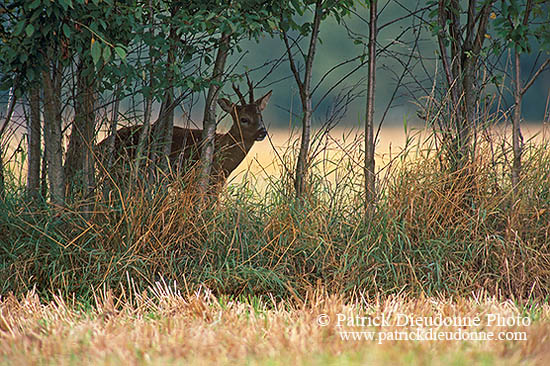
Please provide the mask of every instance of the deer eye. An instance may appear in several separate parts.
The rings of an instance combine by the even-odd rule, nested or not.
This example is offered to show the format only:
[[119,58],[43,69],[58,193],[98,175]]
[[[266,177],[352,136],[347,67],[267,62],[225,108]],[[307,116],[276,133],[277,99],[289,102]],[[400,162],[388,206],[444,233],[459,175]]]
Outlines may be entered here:
[[244,117],[240,119],[240,122],[244,124],[248,124],[250,121],[248,118]]

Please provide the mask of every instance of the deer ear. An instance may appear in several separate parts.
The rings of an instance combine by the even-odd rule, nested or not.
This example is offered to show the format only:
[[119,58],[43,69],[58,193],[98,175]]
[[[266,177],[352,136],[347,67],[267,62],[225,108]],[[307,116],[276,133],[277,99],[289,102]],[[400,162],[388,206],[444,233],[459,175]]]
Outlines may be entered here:
[[261,111],[264,110],[272,94],[272,90],[271,89],[268,93],[256,101],[255,103]]
[[219,100],[218,98],[218,103],[224,112],[231,113],[231,112],[233,108],[234,104],[229,101],[228,99],[224,98],[220,98]]

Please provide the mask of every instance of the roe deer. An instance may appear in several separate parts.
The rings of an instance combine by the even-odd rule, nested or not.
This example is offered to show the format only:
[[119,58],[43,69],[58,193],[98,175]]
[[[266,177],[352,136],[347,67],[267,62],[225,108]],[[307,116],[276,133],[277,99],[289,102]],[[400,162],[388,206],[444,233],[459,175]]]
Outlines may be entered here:
[[[249,103],[247,103],[243,95],[234,84],[233,88],[239,97],[240,104],[234,103],[225,98],[218,99],[218,103],[224,111],[230,114],[233,120],[232,126],[226,134],[215,134],[215,152],[211,176],[211,181],[214,186],[222,187],[230,173],[240,164],[250,150],[255,141],[261,141],[266,137],[267,133],[261,114],[271,97],[272,90],[257,100],[254,100],[252,84],[248,79],[249,93]],[[200,161],[200,155],[202,148],[202,130],[185,128],[174,126],[173,135],[169,160],[173,171],[177,171],[179,167],[178,163],[183,161],[190,168]],[[143,125],[120,128],[115,134],[115,158],[125,158],[133,159]],[[101,151],[107,146],[107,138],[98,144]]]

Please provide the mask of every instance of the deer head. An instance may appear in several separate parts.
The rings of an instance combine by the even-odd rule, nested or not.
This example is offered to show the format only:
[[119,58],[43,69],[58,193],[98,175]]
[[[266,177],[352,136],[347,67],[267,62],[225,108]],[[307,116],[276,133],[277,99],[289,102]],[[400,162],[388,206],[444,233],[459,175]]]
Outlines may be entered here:
[[241,104],[232,103],[226,98],[219,99],[218,103],[223,110],[231,115],[233,123],[229,133],[234,138],[244,142],[246,144],[252,145],[254,141],[261,141],[266,137],[267,133],[262,117],[262,112],[265,108],[272,94],[272,90],[260,98],[254,101],[253,88],[252,84],[246,75],[249,88],[249,103],[247,103],[243,95],[240,91],[238,87],[233,84],[233,88],[238,96]]

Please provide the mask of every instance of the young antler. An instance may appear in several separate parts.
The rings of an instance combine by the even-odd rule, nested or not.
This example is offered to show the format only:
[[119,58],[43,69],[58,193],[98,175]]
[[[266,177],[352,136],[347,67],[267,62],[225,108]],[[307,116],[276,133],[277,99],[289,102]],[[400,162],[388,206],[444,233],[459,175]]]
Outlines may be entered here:
[[238,96],[240,101],[242,105],[246,105],[246,101],[243,95],[240,91],[238,86],[236,86],[233,82],[232,86],[234,90]]
[[247,80],[247,84],[249,88],[249,96],[250,104],[252,104],[254,103],[253,88],[253,84],[249,78],[248,73],[247,71],[245,74]]

